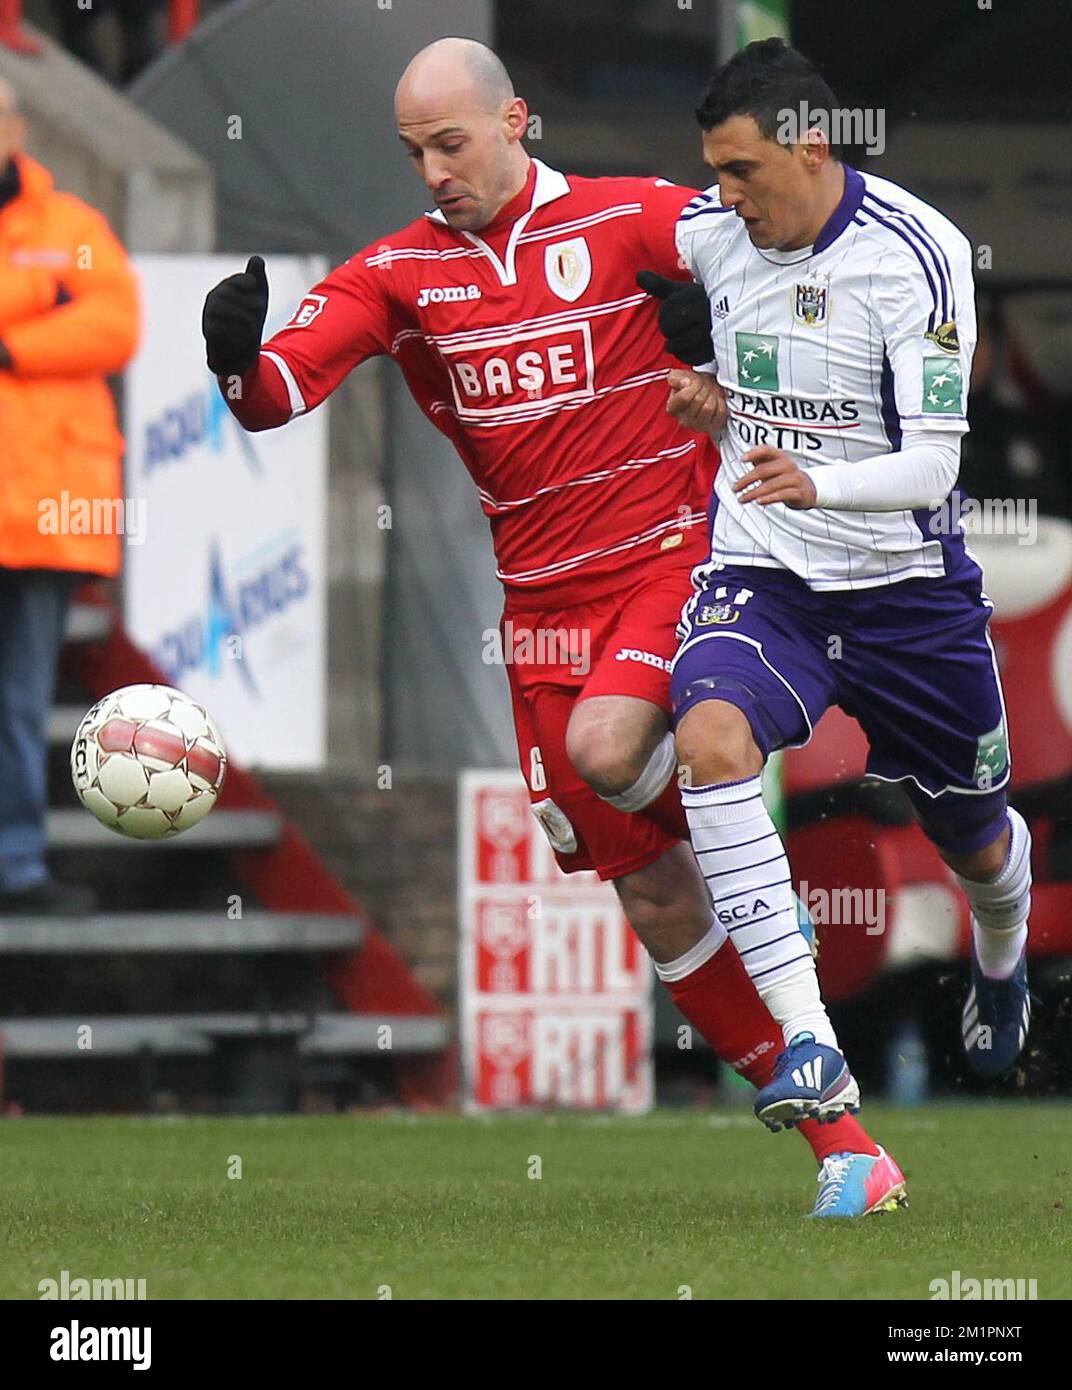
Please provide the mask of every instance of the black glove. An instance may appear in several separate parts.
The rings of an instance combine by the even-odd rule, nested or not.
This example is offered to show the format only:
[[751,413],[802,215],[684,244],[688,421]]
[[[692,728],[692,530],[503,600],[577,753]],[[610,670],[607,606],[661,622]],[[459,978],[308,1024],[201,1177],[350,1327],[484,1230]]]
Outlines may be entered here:
[[203,313],[202,327],[207,347],[207,360],[210,371],[219,376],[242,375],[256,360],[260,348],[262,331],[268,308],[268,286],[264,260],[256,255],[249,258],[245,272],[234,274],[221,281],[206,297]]
[[636,276],[637,284],[650,295],[662,301],[658,316],[659,326],[667,341],[668,350],[686,364],[696,367],[714,360],[715,352],[711,334],[712,324],[710,305],[706,290],[694,282],[675,281],[648,270],[640,270]]

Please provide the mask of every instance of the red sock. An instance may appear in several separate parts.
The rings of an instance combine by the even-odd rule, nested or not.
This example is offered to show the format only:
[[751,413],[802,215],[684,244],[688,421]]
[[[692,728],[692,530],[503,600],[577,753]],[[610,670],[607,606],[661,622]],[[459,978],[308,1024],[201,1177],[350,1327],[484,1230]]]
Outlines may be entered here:
[[835,1121],[824,1124],[816,1120],[801,1121],[796,1127],[810,1145],[817,1160],[820,1164],[832,1153],[846,1152],[878,1156],[879,1148],[852,1114],[846,1114]]
[[705,963],[681,980],[667,983],[667,988],[680,1011],[711,1045],[719,1058],[759,1089],[771,1079],[776,1059],[784,1047],[781,1032],[751,981],[737,951],[727,939]]
[[[758,1089],[772,1079],[775,1063],[784,1046],[781,1031],[758,994],[735,948],[727,940],[709,960],[682,980],[666,984],[677,1008],[711,1045],[719,1057]],[[842,1151],[875,1154],[879,1151],[853,1116],[846,1116],[828,1125],[806,1120],[797,1127],[821,1163],[829,1154]]]

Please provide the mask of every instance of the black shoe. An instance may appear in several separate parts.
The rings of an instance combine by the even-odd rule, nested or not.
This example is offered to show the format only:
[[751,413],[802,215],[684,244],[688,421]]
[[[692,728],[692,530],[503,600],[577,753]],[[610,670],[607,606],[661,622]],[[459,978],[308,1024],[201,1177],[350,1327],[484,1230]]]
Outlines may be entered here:
[[84,916],[94,913],[97,908],[97,897],[93,889],[85,885],[68,884],[49,878],[25,889],[0,893],[0,915],[13,916]]

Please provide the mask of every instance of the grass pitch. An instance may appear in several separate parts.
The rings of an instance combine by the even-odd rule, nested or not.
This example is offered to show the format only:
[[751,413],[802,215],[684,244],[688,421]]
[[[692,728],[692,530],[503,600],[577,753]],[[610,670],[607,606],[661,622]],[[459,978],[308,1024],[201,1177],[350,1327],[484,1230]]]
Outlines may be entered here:
[[804,1141],[792,1134],[769,1135],[745,1112],[664,1111],[639,1119],[377,1115],[206,1119],[28,1118],[0,1121],[0,1298],[34,1299],[44,1278],[145,1278],[149,1299],[359,1298],[432,1299],[678,1299],[687,1285],[693,1298],[928,1298],[932,1278],[1036,1278],[1039,1300],[1072,1297],[1072,1107],[1014,1103],[933,1106],[916,1112],[867,1107],[868,1128],[897,1156],[909,1179],[909,1210],[850,1222],[805,1222],[814,1192],[814,1166]]

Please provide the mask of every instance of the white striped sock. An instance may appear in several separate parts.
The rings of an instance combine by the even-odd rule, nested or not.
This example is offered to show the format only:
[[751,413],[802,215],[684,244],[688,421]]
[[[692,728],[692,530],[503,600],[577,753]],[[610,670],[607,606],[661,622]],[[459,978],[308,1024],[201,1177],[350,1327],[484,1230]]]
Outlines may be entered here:
[[726,929],[761,997],[782,1029],[787,1042],[798,1031],[812,1031],[819,1042],[838,1046],[819,995],[814,963],[808,944],[799,930],[789,865],[782,841],[763,802],[760,776],[740,782],[681,790],[693,848],[711,894],[716,918]]
[[1028,825],[1019,812],[1010,806],[1007,811],[1010,828],[1010,841],[1004,866],[995,879],[979,882],[957,875],[971,906],[974,942],[981,969],[986,976],[996,979],[1009,978],[1015,969],[1026,944],[1028,933],[1027,923],[1031,905],[1031,835]]

